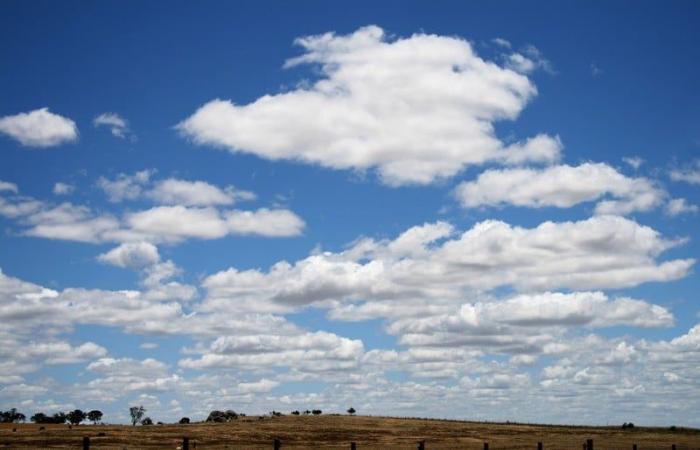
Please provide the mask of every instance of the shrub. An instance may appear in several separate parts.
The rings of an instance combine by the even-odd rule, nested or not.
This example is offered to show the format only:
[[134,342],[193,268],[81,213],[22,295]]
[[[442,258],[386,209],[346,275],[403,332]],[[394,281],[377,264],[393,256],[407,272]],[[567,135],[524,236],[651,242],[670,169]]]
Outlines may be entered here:
[[318,415],[322,414],[322,410],[317,409],[313,409],[315,410],[312,410],[312,414],[314,415]]
[[141,425],[146,426],[153,425],[153,422],[151,418],[150,417],[146,417],[142,420],[141,421]]
[[190,419],[187,417],[183,417],[179,420],[179,424],[188,424],[190,423]]

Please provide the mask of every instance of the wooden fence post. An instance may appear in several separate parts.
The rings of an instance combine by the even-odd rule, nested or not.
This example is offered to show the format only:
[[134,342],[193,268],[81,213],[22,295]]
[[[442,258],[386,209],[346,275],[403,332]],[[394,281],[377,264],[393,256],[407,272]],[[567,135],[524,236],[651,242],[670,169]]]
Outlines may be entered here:
[[543,446],[542,442],[538,442],[537,447],[538,450],[543,450]]
[[182,450],[189,450],[189,439],[188,437],[184,437],[183,439],[182,446]]
[[592,439],[588,439],[586,443],[586,450],[592,450],[594,449],[593,445],[593,441]]
[[420,450],[425,450],[425,441],[419,441],[418,444],[417,449]]
[[89,450],[90,448],[90,438],[87,436],[86,435],[83,439],[82,446],[83,450]]
[[274,439],[273,444],[273,446],[274,450],[280,450],[281,446],[281,441],[278,439]]
[[351,442],[350,447],[351,450],[356,450],[356,444],[355,442]]
[[483,449],[485,450],[489,450],[489,446],[488,442],[484,442],[484,444]]
[[672,450],[676,450],[676,444],[672,444],[671,448]]
[[637,444],[633,444],[633,450],[637,450]]

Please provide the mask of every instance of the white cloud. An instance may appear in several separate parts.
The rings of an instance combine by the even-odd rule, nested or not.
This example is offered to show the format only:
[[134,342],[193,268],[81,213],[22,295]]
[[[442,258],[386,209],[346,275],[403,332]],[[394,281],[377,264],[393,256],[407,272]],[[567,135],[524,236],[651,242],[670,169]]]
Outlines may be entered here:
[[52,192],[56,195],[68,195],[72,193],[75,189],[75,186],[67,183],[61,182],[57,182],[56,184],[55,182]]
[[124,243],[106,253],[99,255],[98,260],[104,263],[124,268],[139,268],[157,263],[160,259],[158,249],[153,244],[146,242],[137,242],[135,243]]
[[78,130],[74,121],[65,117],[50,112],[47,107],[10,116],[5,116],[0,118],[0,133],[6,134],[19,142],[24,146],[45,148],[59,145],[63,143],[75,141],[78,137]]
[[[157,206],[150,209],[124,212],[121,218],[67,202],[55,205],[15,194],[16,186],[8,183],[4,191],[11,192],[10,196],[0,196],[0,215],[15,219],[24,227],[22,234],[29,236],[94,243],[108,242],[131,243],[147,242],[154,243],[176,243],[189,238],[216,239],[229,235],[253,235],[271,237],[290,237],[300,235],[305,227],[305,222],[292,211],[280,208],[274,209],[263,208],[247,211],[235,209],[220,210],[210,206],[204,207],[185,206],[181,204],[173,206]],[[252,200],[255,194],[230,187],[224,191],[202,182],[185,182],[181,180],[168,179],[174,183],[157,184],[158,198],[165,201],[179,201],[185,203],[214,203],[222,201]],[[97,184],[108,194],[110,201],[117,202],[126,198],[135,199],[141,196],[150,196],[149,181],[152,171],[146,170],[131,175],[121,174],[112,180],[101,177]]]
[[597,205],[596,212],[600,214],[627,214],[634,211],[645,211],[660,205],[667,194],[647,178],[629,178],[604,163],[585,163],[578,166],[558,165],[540,169],[518,169],[488,170],[480,174],[476,181],[461,183],[456,189],[455,193],[462,206],[467,207],[513,205],[539,208],[549,206],[567,208],[583,202],[597,201],[609,195],[616,200],[604,200]]
[[[380,27],[367,26],[350,35],[340,36],[330,33],[295,40],[306,52],[286,62],[286,67],[308,64],[319,65],[324,77],[308,88],[302,88],[275,95],[267,95],[247,105],[236,105],[229,101],[216,99],[206,104],[177,126],[181,133],[198,143],[224,147],[234,152],[249,152],[270,160],[297,160],[336,169],[377,169],[382,181],[391,185],[431,183],[439,178],[451,177],[468,165],[509,160],[513,151],[495,136],[493,123],[498,120],[515,119],[536,92],[534,85],[524,76],[479,58],[467,41],[452,37],[418,34],[402,39],[388,40]],[[552,144],[553,138],[542,135],[528,146],[519,145],[519,160],[551,163],[559,157],[559,144]],[[535,144],[545,144],[548,150],[534,148]]]
[[236,200],[251,200],[255,198],[255,194],[247,191],[239,191],[232,187],[223,190],[215,186],[203,181],[189,181],[170,178],[168,179],[159,181],[146,195],[153,200],[161,204],[195,206],[229,205],[233,204]]
[[160,206],[128,215],[126,219],[130,229],[145,236],[175,241],[187,238],[214,239],[223,237],[229,234],[255,235],[275,237],[284,237],[300,235],[305,225],[302,219],[289,210],[270,210],[263,208],[256,211],[245,211],[233,210],[222,213],[211,207],[198,208],[179,206]]
[[120,202],[126,199],[132,200],[138,198],[142,193],[144,185],[146,185],[155,171],[153,170],[145,170],[136,172],[132,175],[120,174],[113,180],[108,179],[104,177],[100,177],[97,183],[98,187],[106,193],[110,202]]
[[624,162],[634,169],[637,170],[644,164],[645,160],[642,158],[638,156],[632,156],[630,157],[624,157],[622,158],[623,162]]
[[491,41],[498,46],[510,49],[511,45],[510,41],[507,40],[503,38],[497,37],[498,38],[493,38]]
[[13,183],[2,181],[0,181],[0,192],[6,192],[4,191],[10,192],[15,194],[19,193],[17,185]]
[[[662,262],[655,260],[661,252],[683,242],[664,239],[654,230],[622,217],[598,216],[581,222],[544,223],[535,228],[527,229],[496,221],[482,222],[454,237],[451,227],[444,223],[430,224],[410,229],[393,241],[360,240],[345,251],[317,253],[293,263],[280,261],[265,271],[256,269],[242,270],[231,268],[207,277],[202,284],[208,291],[205,307],[227,310],[280,312],[303,305],[314,304],[319,306],[361,301],[394,302],[401,301],[401,307],[386,306],[386,310],[401,311],[410,310],[412,300],[429,301],[434,308],[447,301],[458,302],[480,292],[508,286],[524,291],[560,288],[567,289],[603,289],[629,287],[652,281],[669,281],[687,276],[695,261],[691,259],[679,259]],[[360,321],[368,317],[355,310],[352,303],[346,316],[358,313]]]
[[700,184],[700,159],[697,159],[691,164],[683,168],[679,168],[671,170],[670,174],[670,178],[675,181],[680,181],[692,184]]
[[666,206],[666,213],[671,216],[676,216],[680,214],[689,213],[697,213],[699,209],[697,205],[687,203],[687,201],[683,198],[677,198],[669,201]]
[[291,211],[284,209],[273,209],[262,208],[254,211],[232,210],[224,214],[227,225],[231,233],[242,235],[258,235],[274,237],[281,237],[296,236],[301,235],[305,227],[305,222],[298,216]]
[[93,119],[93,124],[95,127],[104,126],[108,127],[114,137],[125,138],[130,132],[127,121],[117,114],[106,112],[108,113],[103,113]]

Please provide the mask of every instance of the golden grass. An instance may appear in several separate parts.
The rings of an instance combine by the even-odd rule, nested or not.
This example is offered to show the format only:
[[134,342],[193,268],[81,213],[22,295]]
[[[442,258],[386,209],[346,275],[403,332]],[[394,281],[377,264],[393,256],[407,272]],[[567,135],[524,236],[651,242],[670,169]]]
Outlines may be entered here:
[[319,416],[288,416],[273,418],[246,417],[230,423],[220,424],[196,423],[185,425],[160,425],[135,427],[124,425],[83,425],[70,427],[66,425],[47,425],[21,424],[0,424],[0,448],[81,448],[82,436],[90,436],[92,449],[177,449],[184,436],[190,437],[190,449],[271,449],[273,439],[280,438],[283,449],[296,448],[350,449],[350,442],[356,442],[358,450],[371,449],[416,449],[418,441],[424,440],[426,449],[483,449],[483,442],[489,442],[490,450],[511,449],[537,449],[537,442],[543,442],[545,450],[579,450],[587,439],[593,439],[596,450],[631,450],[634,443],[638,444],[638,450],[669,449],[675,443],[677,450],[700,449],[700,430],[686,429],[639,428],[624,430],[618,427],[582,427],[522,424],[501,424],[420,419],[384,418],[380,417],[323,415]]

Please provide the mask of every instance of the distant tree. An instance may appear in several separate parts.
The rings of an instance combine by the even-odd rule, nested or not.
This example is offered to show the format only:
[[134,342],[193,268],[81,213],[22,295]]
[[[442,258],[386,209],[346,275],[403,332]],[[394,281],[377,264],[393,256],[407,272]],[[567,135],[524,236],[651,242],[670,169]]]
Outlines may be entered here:
[[146,417],[141,420],[141,425],[148,426],[153,425],[153,422],[151,418],[150,417]]
[[93,424],[98,424],[96,423],[102,420],[103,414],[101,411],[97,410],[92,410],[87,413],[87,419],[93,422]]
[[67,415],[66,413],[66,417],[70,423],[74,425],[78,425],[86,419],[87,415],[85,412],[79,409],[74,409],[76,410],[70,411]]
[[26,416],[24,414],[17,411],[16,408],[12,408],[7,411],[0,411],[0,423],[14,423],[23,422],[26,420]]
[[190,423],[190,419],[187,417],[183,417],[179,420],[179,424],[188,424]]
[[314,415],[318,415],[322,414],[322,410],[317,409],[313,409],[315,410],[312,410],[312,414]]
[[305,410],[303,414],[306,415],[312,414],[311,413],[311,411],[307,409],[308,410]]
[[347,411],[347,412],[349,415],[353,415],[357,412],[356,411],[353,407],[350,407]]
[[56,412],[51,418],[49,423],[60,424],[64,424],[67,420],[67,416],[65,413],[61,412]]
[[132,424],[132,426],[134,426],[141,420],[143,416],[146,411],[144,407],[142,406],[133,406],[129,408]]
[[38,412],[31,416],[30,420],[35,423],[40,424],[48,423],[48,421],[49,417],[45,414],[42,412]]
[[296,416],[300,415],[300,412],[297,410],[291,412],[292,415],[296,415]]

